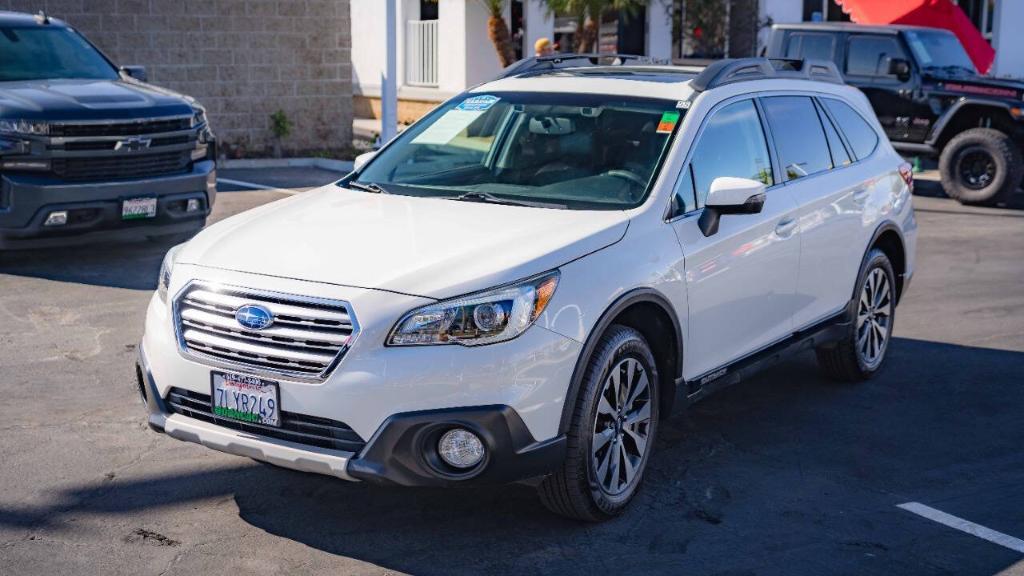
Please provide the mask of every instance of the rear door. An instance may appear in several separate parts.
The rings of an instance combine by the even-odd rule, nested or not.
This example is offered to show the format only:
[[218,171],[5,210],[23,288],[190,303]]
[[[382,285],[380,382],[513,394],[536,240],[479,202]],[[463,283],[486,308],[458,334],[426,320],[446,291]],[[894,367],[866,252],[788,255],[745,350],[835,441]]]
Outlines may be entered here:
[[[683,375],[689,380],[699,379],[731,362],[791,335],[799,259],[799,238],[796,233],[797,206],[784,186],[778,185],[760,113],[754,99],[743,99],[719,106],[706,119],[677,184],[672,223],[684,253],[684,275],[687,287],[689,316]],[[721,175],[757,179],[769,185],[763,210],[760,214],[723,216],[717,233],[705,238],[698,225],[698,219],[712,181]]]

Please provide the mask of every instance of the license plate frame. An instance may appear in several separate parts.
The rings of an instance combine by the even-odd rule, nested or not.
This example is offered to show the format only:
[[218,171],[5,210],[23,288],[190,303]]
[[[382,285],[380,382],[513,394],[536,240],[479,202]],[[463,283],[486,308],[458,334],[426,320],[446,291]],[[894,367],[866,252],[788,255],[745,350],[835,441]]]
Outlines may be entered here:
[[157,197],[136,197],[124,199],[121,204],[121,218],[128,221],[135,220],[151,219],[157,217],[158,201]]
[[210,387],[211,391],[210,410],[216,416],[234,421],[277,428],[281,428],[280,382],[249,375],[223,371],[210,371]]

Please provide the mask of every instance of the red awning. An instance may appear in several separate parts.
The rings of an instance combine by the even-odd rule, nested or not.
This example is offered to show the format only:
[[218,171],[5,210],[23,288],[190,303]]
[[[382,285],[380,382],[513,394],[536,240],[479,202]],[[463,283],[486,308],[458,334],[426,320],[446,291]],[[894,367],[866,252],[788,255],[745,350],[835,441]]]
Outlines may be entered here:
[[854,22],[864,24],[901,24],[925,26],[950,30],[957,36],[978,70],[983,73],[988,73],[996,53],[959,7],[950,0],[834,0]]

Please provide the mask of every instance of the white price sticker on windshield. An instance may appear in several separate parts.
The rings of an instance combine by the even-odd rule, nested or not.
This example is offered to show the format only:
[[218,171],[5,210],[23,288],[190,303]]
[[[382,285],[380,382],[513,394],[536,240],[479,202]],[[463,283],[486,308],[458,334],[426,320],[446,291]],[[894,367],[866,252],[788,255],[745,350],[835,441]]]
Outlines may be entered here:
[[434,144],[443,145],[447,144],[464,131],[478,118],[483,115],[485,111],[472,111],[456,109],[447,112],[429,126],[412,140],[412,144]]

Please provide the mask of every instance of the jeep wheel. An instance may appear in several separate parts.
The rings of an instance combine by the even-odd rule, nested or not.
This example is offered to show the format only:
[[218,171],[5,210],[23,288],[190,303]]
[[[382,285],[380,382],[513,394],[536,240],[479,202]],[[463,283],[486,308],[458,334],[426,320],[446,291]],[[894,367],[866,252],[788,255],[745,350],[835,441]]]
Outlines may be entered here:
[[551,511],[567,517],[588,521],[601,521],[619,514],[624,510],[639,488],[655,438],[658,422],[658,374],[652,353],[644,337],[634,329],[614,324],[602,337],[589,361],[581,384],[567,437],[568,451],[565,462],[557,472],[543,480],[538,489],[542,501]]
[[868,255],[860,273],[856,292],[849,309],[852,320],[847,335],[836,344],[817,348],[816,352],[819,366],[829,378],[847,383],[870,379],[882,366],[892,334],[895,313],[896,291],[895,275],[888,257],[881,250],[873,249]]
[[1009,136],[997,130],[986,128],[975,128],[960,133],[946,144],[940,156],[939,168],[943,187],[947,195],[965,204],[992,204],[1009,197],[1021,181],[1024,169],[1021,151]]

